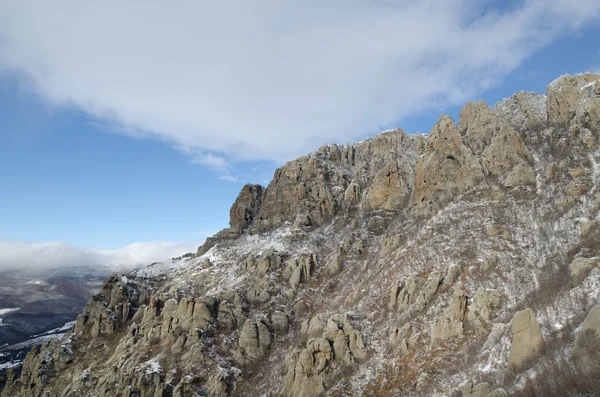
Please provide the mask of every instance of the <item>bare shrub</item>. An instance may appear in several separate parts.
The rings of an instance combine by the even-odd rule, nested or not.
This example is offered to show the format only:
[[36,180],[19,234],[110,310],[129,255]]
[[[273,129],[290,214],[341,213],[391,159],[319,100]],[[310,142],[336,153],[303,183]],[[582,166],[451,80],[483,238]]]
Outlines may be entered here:
[[553,349],[538,365],[536,377],[527,379],[525,386],[520,390],[514,391],[510,396],[517,397],[600,397],[600,339],[595,331],[583,333],[577,346],[579,351],[574,360],[570,360],[561,353],[565,340],[559,337],[551,342]]

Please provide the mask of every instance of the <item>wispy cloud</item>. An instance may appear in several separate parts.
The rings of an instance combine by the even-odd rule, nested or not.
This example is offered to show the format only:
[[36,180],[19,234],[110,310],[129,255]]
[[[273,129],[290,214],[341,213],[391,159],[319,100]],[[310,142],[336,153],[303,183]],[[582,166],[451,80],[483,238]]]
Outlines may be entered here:
[[235,176],[229,175],[223,175],[219,178],[222,180],[228,181],[231,182],[237,182],[238,180],[239,179]]
[[[226,171],[229,167],[229,163],[226,157],[219,156],[209,152],[202,153],[198,153],[193,155],[190,160],[193,163],[200,164],[214,169],[220,171]],[[188,149],[185,151],[189,153]]]
[[531,0],[511,3],[507,8],[504,1],[452,0],[343,0],[322,1],[310,0],[234,0],[226,2],[182,0],[173,8],[158,0],[111,3],[68,0],[45,2],[23,0],[0,3],[0,70],[24,77],[31,88],[52,105],[77,107],[103,122],[120,126],[123,133],[161,139],[185,151],[193,161],[223,171],[232,162],[243,160],[286,160],[326,143],[352,141],[406,116],[431,107],[460,103],[514,71],[525,59],[566,32],[573,32],[598,19],[600,4],[597,0]]
[[154,241],[133,243],[119,249],[110,250],[75,246],[60,241],[52,242],[29,242],[6,240],[0,240],[0,270],[19,268],[37,269],[76,266],[127,265],[147,264],[181,255],[187,252],[194,252],[203,241],[183,242]]

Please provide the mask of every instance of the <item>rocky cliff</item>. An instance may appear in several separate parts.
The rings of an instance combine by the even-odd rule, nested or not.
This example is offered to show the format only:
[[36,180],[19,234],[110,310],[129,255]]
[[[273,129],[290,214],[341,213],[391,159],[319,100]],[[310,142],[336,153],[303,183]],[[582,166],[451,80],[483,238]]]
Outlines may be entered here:
[[562,76],[550,84],[545,95],[521,92],[491,108],[484,102],[466,104],[457,123],[445,114],[426,136],[410,136],[399,130],[386,131],[369,140],[348,146],[328,145],[277,170],[269,186],[246,185],[230,211],[230,227],[207,241],[194,257],[161,263],[137,273],[107,279],[99,293],[90,301],[69,335],[29,352],[19,379],[12,377],[1,396],[287,396],[504,396],[518,393],[542,377],[557,358],[576,367],[579,375],[598,373],[600,329],[600,75]]

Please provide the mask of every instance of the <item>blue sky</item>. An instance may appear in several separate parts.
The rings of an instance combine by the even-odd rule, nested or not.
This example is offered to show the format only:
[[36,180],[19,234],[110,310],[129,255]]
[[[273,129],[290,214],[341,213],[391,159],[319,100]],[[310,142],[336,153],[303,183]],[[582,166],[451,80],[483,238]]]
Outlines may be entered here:
[[[325,143],[346,143],[367,138],[384,129],[399,127],[408,132],[428,132],[443,111],[456,119],[464,101],[483,99],[492,104],[520,90],[543,92],[547,84],[561,74],[600,70],[600,7],[595,0],[513,2],[510,9],[491,1],[474,13],[468,9],[471,0],[459,0],[421,5],[398,2],[398,14],[372,2],[346,2],[334,7],[322,6],[320,18],[315,18],[306,5],[291,0],[285,7],[274,4],[256,19],[266,23],[258,27],[244,19],[244,2],[240,2],[240,32],[226,32],[207,37],[204,31],[176,31],[187,23],[185,14],[164,15],[159,3],[152,2],[141,14],[136,8],[123,10],[122,22],[100,5],[76,11],[76,2],[60,1],[52,11],[17,5],[0,5],[0,239],[5,245],[59,242],[69,249],[119,250],[135,242],[174,242],[168,250],[155,252],[158,256],[195,248],[205,237],[227,226],[229,208],[245,182],[267,184],[276,167]],[[237,16],[204,4],[214,16],[215,32]],[[141,39],[129,36],[137,25],[149,46],[131,47]],[[306,14],[310,27],[291,22],[290,15]],[[95,33],[94,22],[112,26],[111,32]],[[22,26],[39,26],[39,30],[25,30]],[[197,2],[184,3],[192,10]]]

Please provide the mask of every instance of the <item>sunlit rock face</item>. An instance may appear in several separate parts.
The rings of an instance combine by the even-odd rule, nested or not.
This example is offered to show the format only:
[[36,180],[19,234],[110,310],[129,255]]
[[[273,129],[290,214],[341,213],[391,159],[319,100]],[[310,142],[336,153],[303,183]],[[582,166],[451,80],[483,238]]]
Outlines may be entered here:
[[231,226],[207,241],[196,256],[163,262],[136,273],[109,278],[84,309],[70,333],[29,353],[19,378],[10,373],[3,396],[131,396],[363,396],[506,396],[517,391],[559,352],[575,362],[590,362],[584,352],[595,340],[600,299],[600,172],[598,75],[561,76],[548,87],[546,96],[520,92],[492,107],[483,102],[468,103],[461,112],[458,122],[443,114],[428,135],[411,136],[400,130],[386,131],[369,140],[345,146],[331,145],[281,166],[268,186],[246,185],[231,208]]

